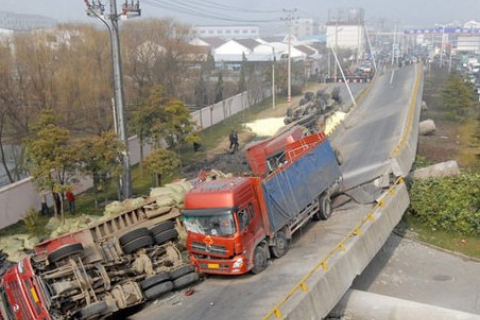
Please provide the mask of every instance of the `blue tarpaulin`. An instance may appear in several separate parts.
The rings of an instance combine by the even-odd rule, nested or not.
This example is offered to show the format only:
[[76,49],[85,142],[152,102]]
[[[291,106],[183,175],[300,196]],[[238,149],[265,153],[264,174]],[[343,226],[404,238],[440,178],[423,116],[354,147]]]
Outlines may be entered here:
[[328,140],[313,149],[291,164],[286,164],[286,168],[274,173],[265,179],[262,184],[271,230],[275,232],[282,228],[304,208],[311,203],[321,194],[331,186],[341,175],[334,152]]

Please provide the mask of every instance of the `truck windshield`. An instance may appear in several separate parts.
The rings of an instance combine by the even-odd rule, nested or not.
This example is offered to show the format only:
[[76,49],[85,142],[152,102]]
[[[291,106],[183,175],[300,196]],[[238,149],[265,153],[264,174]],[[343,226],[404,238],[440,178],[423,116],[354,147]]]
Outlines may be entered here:
[[232,211],[219,214],[218,213],[212,214],[205,210],[204,214],[187,215],[184,211],[183,217],[185,226],[188,231],[205,235],[218,236],[222,236],[226,237],[234,235],[236,231],[236,227]]
[[3,316],[7,318],[4,320],[16,320],[16,318],[13,311],[10,307],[3,284],[1,284],[0,287],[0,319],[2,319],[2,315]]

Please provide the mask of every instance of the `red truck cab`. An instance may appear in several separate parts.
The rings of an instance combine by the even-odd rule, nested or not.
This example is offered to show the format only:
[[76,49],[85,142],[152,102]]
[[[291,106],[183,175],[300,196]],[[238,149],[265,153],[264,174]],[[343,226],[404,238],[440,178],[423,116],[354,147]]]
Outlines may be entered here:
[[[261,143],[252,147],[247,155],[251,164],[259,164],[252,169],[262,176],[253,178],[237,177],[199,183],[185,195],[185,208],[182,212],[184,225],[187,230],[187,246],[191,263],[202,273],[236,275],[248,272],[259,273],[265,269],[271,256],[279,258],[286,254],[292,234],[311,220],[327,220],[331,213],[330,197],[341,189],[341,173],[332,147],[323,133],[318,133],[295,140],[290,133],[279,137],[284,144]],[[272,150],[280,150],[279,156],[269,157]]]
[[265,238],[265,231],[264,224],[255,190],[255,186],[260,182],[258,178],[235,177],[226,179],[214,180],[200,184],[185,195],[185,209],[182,213],[185,226],[188,232],[187,247],[190,253],[191,262],[202,272],[218,274],[244,274],[253,268],[253,252],[258,243]]
[[30,258],[25,258],[5,273],[0,284],[0,306],[1,316],[6,320],[50,320],[49,314],[45,307],[47,304],[46,297],[44,293],[45,289],[35,276],[32,266]]

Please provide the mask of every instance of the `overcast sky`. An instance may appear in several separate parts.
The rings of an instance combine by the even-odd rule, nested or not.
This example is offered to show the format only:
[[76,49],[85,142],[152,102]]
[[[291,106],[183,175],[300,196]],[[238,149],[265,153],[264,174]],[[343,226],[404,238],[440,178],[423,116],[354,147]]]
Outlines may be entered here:
[[[333,9],[341,7],[361,7],[365,9],[366,21],[384,19],[390,21],[396,21],[403,25],[431,26],[435,23],[447,23],[455,21],[463,23],[470,20],[480,20],[480,0],[294,0],[151,0],[140,0],[140,5],[142,9],[142,16],[163,18],[169,17],[181,22],[191,24],[211,24],[215,25],[228,24],[254,24],[261,25],[269,21],[279,21],[284,14],[283,9],[297,9],[295,15],[300,18],[319,18],[322,22],[327,19],[329,9]],[[89,21],[85,13],[85,0],[0,0],[1,6],[0,11],[41,15],[53,18],[60,22],[68,22]],[[108,0],[101,0],[106,6],[108,11],[109,5]],[[117,0],[118,8],[125,0]]]

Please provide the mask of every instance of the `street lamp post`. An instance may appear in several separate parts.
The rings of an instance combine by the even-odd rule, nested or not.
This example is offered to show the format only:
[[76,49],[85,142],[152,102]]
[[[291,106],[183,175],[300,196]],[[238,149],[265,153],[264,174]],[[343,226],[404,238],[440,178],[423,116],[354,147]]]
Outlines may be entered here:
[[[120,49],[119,30],[118,21],[120,17],[117,11],[117,5],[116,0],[110,0],[110,15],[108,16],[111,26],[107,23],[103,17],[104,11],[104,6],[98,0],[98,3],[94,0],[90,4],[90,0],[85,0],[87,15],[96,17],[101,20],[107,27],[109,32],[111,48],[114,83],[114,93],[115,113],[114,111],[115,124],[120,136],[120,140],[125,144],[125,150],[122,155],[123,176],[122,179],[122,194],[123,198],[127,198],[131,196],[132,192],[131,183],[131,175],[129,154],[128,147],[128,137],[127,130],[124,107],[124,99]],[[141,15],[138,0],[135,5],[131,0],[131,4],[125,3],[122,9],[122,14],[126,17],[129,15]]]
[[294,18],[293,15],[296,11],[298,9],[289,9],[291,10],[284,9],[284,11],[287,15],[288,16],[284,19],[281,20],[286,20],[288,24],[288,52],[287,69],[288,77],[287,81],[288,81],[287,85],[288,97],[288,103],[290,106],[291,102],[291,48],[292,26],[292,22]]

